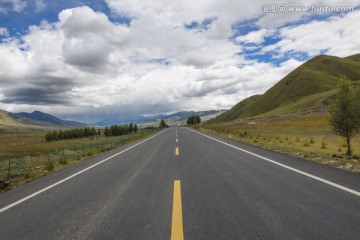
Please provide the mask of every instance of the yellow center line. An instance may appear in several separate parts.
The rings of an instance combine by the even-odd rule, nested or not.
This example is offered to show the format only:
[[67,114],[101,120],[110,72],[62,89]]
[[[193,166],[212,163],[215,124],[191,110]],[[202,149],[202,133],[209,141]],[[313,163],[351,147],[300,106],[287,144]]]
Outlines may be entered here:
[[175,155],[178,156],[179,154],[179,148],[177,146],[175,150]]
[[182,240],[184,239],[183,228],[182,211],[181,192],[181,187],[180,180],[175,180],[174,183],[173,204],[172,219],[171,236],[171,240]]

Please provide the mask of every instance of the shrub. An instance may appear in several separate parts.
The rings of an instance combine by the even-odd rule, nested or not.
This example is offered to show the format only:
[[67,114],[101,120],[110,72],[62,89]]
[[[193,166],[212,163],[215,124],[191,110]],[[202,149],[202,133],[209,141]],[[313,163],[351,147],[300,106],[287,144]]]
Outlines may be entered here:
[[49,171],[53,171],[55,166],[54,167],[54,163],[51,161],[47,161],[44,166],[45,168],[45,170]]
[[64,165],[66,165],[68,162],[67,158],[65,156],[61,156],[59,159],[59,164]]
[[323,138],[321,145],[321,149],[326,149],[327,144]]

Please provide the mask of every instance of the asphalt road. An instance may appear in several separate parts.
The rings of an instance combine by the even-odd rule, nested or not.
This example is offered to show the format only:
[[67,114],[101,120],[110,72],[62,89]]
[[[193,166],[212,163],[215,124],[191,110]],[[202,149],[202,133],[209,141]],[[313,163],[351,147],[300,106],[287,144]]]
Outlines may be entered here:
[[207,239],[360,239],[360,174],[355,174],[263,149],[208,135],[203,135],[186,128],[180,127],[167,129],[150,138],[140,140],[52,174],[0,195],[0,239],[151,239]]

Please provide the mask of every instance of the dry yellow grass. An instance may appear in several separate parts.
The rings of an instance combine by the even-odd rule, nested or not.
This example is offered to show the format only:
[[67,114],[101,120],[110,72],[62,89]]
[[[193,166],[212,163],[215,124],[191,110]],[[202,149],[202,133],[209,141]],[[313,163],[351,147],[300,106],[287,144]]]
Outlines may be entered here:
[[136,134],[131,134],[118,137],[100,137],[58,141],[50,142],[45,142],[44,137],[47,132],[10,132],[0,132],[0,179],[8,179],[8,173],[9,159],[11,164],[11,183],[7,189],[18,186],[26,182],[47,174],[50,170],[46,168],[47,163],[52,162],[54,165],[54,171],[60,170],[66,166],[75,163],[105,151],[138,139],[153,133],[154,130],[147,131],[140,131]]
[[202,127],[203,130],[223,136],[234,140],[248,143],[283,152],[293,155],[301,156],[307,159],[334,166],[343,169],[355,172],[360,172],[360,163],[359,159],[360,153],[360,135],[355,136],[352,140],[352,144],[353,158],[349,159],[344,155],[346,152],[346,145],[342,137],[334,135],[328,122],[328,113],[310,113],[305,115],[297,114],[293,114],[274,118],[251,120],[243,120],[232,122],[207,125]]

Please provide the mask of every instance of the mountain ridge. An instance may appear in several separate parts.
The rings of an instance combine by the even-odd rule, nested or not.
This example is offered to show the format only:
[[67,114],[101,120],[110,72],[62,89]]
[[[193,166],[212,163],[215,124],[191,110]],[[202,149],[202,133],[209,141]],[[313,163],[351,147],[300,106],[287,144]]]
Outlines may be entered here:
[[343,58],[333,56],[320,55],[309,60],[292,71],[265,92],[264,94],[251,96],[238,103],[229,110],[213,119],[210,123],[225,122],[235,120],[239,118],[249,118],[268,113],[280,113],[279,109],[289,106],[287,110],[283,109],[283,113],[290,113],[294,111],[326,107],[329,98],[333,95],[340,75],[345,75],[355,82],[360,80],[360,53]]
[[85,126],[88,124],[73,121],[63,120],[52,115],[38,111],[35,111],[31,113],[22,112],[20,113],[13,113],[0,109],[0,127],[16,127],[20,128],[43,127],[78,127]]
[[162,119],[166,120],[170,125],[181,124],[185,124],[188,116],[193,115],[201,115],[203,122],[208,120],[226,111],[224,110],[193,111],[182,111],[166,115],[167,114],[161,114],[153,116],[124,119],[120,119],[116,118],[112,119],[108,119],[91,124],[82,123],[74,121],[64,120],[49,114],[39,111],[34,111],[31,113],[23,112],[17,113],[13,113],[0,109],[0,128],[17,128],[21,129],[26,128],[57,127],[55,128],[64,127],[82,127],[87,125],[106,126],[117,124],[123,124],[132,122],[138,124],[142,124],[146,127],[147,126],[158,126],[158,122]]
[[43,122],[47,124],[52,124],[57,126],[72,127],[78,127],[87,125],[87,124],[74,121],[63,120],[52,115],[38,111],[34,111],[31,113],[22,112],[20,113],[15,113],[16,115],[31,119],[36,121]]
[[132,122],[138,124],[145,124],[150,125],[148,124],[159,125],[155,123],[160,120],[163,119],[171,124],[175,124],[179,123],[182,124],[186,123],[187,117],[191,115],[198,115],[203,118],[207,120],[208,116],[212,116],[214,117],[223,112],[225,112],[224,108],[223,110],[219,110],[197,111],[182,111],[170,114],[160,114],[152,116],[132,118],[126,119],[115,118],[107,119],[92,123],[95,125],[102,126],[106,126],[116,124],[122,124]]

